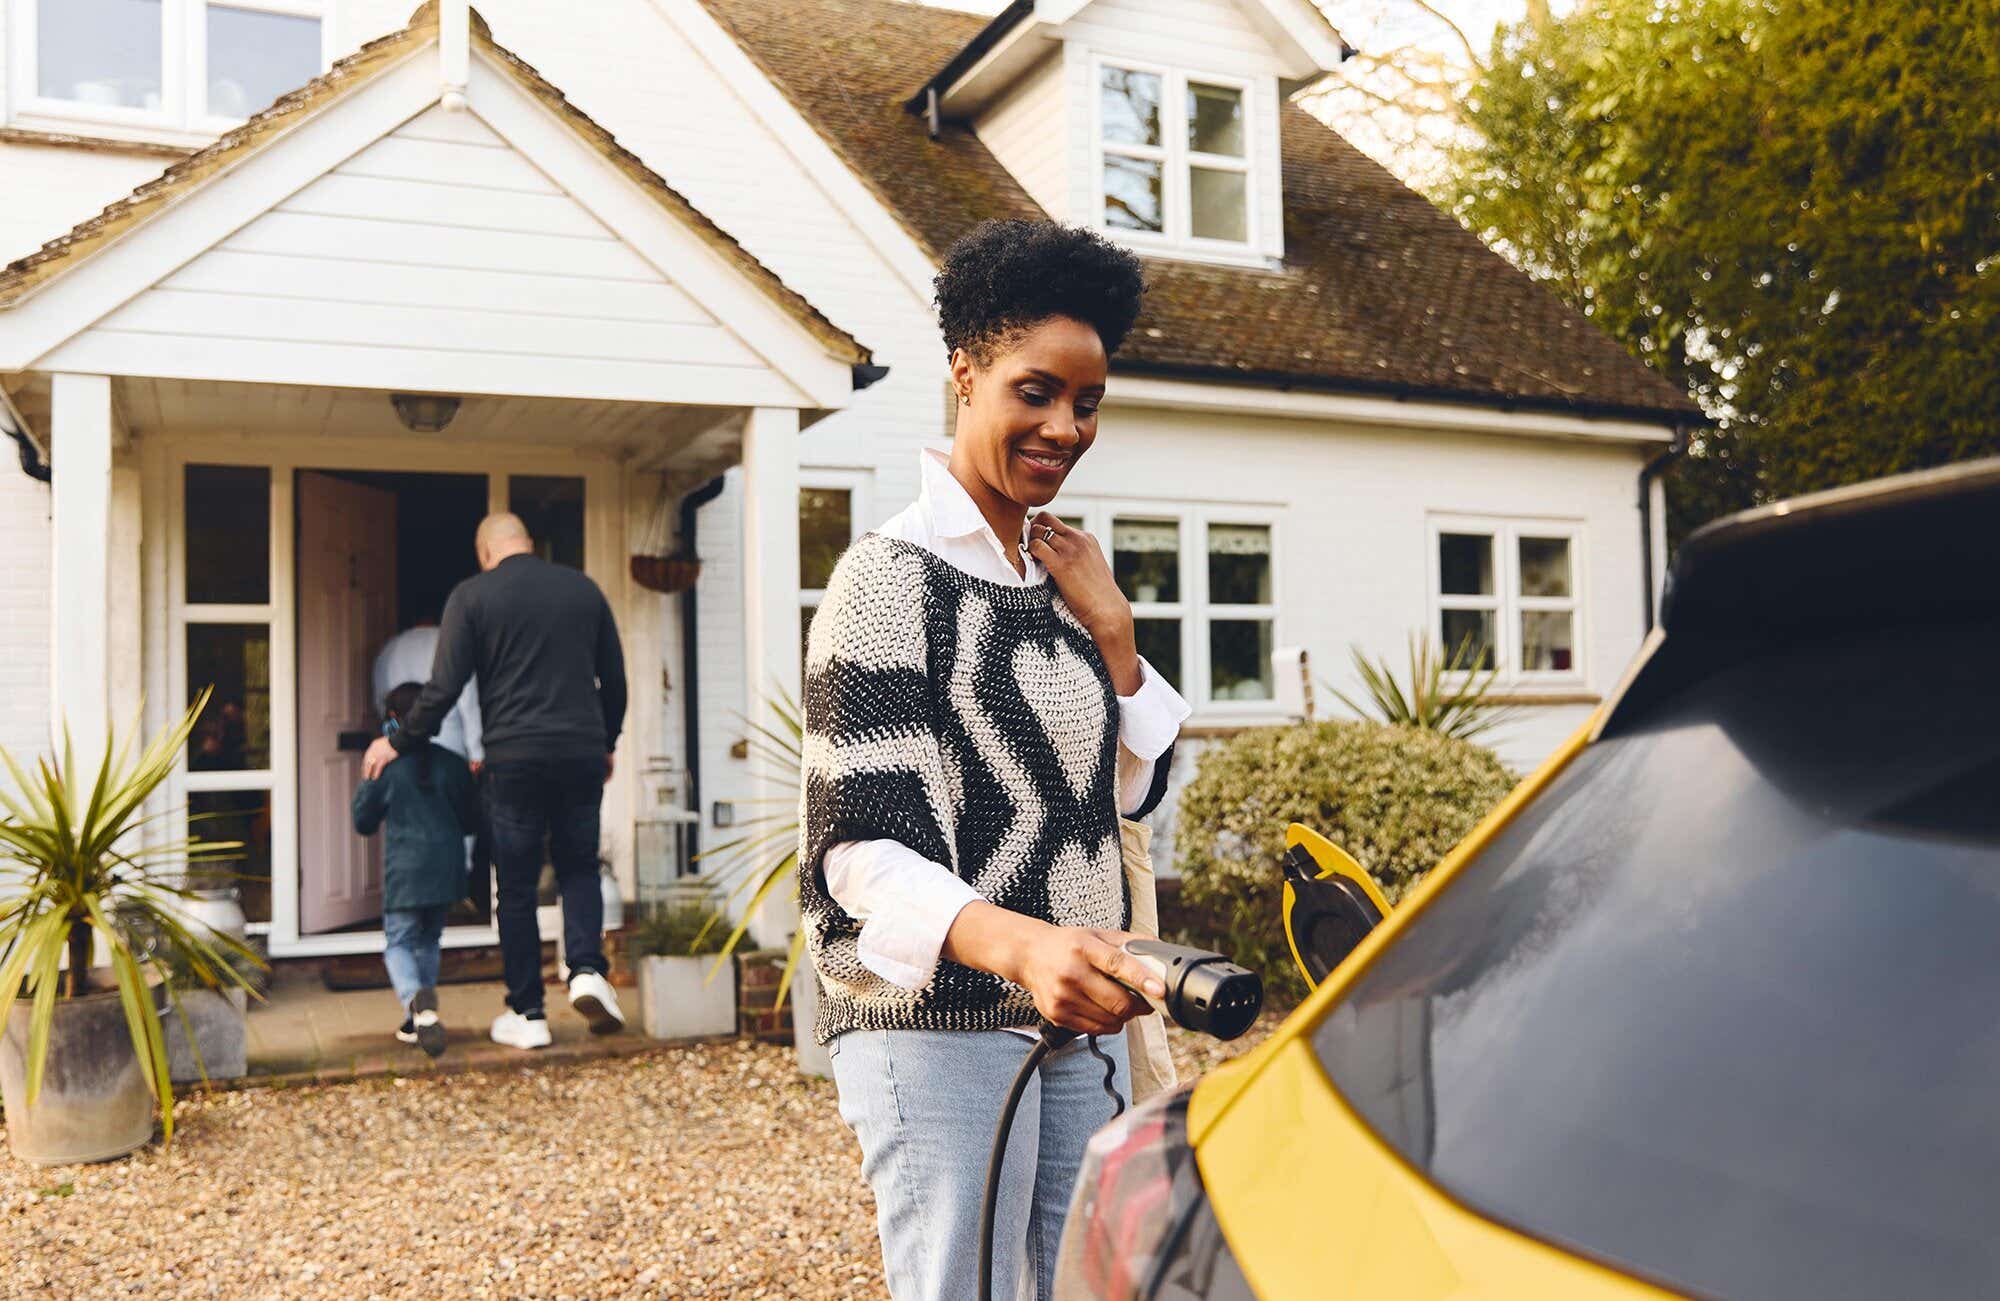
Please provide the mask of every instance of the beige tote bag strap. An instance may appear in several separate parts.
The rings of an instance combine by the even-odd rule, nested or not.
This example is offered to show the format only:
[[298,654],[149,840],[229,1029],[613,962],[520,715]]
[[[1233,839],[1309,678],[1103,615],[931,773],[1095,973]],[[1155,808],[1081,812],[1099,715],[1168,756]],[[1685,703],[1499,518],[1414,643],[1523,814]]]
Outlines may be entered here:
[[[1156,881],[1150,853],[1151,828],[1148,824],[1120,818],[1121,851],[1131,905],[1131,932],[1155,938],[1160,938]],[[1128,1022],[1126,1029],[1134,1102],[1176,1087],[1177,1077],[1167,1043],[1167,1028],[1164,1018],[1155,1013]]]

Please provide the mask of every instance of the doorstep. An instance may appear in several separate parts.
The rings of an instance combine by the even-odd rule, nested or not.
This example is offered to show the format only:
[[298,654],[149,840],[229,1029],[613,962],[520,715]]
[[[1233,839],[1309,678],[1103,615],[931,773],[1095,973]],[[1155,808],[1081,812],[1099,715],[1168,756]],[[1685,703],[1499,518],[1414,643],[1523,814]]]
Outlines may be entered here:
[[591,1035],[584,1020],[569,1008],[564,988],[552,982],[547,987],[547,1008],[554,1042],[547,1048],[527,1052],[494,1043],[487,1034],[492,1019],[505,1009],[504,988],[500,981],[439,986],[440,1015],[450,1040],[445,1054],[433,1061],[414,1045],[399,1044],[393,1033],[401,1018],[394,994],[385,989],[337,990],[327,988],[318,972],[278,968],[265,1002],[252,1001],[248,1013],[248,1074],[237,1080],[215,1082],[205,1087],[220,1090],[337,1082],[380,1077],[502,1070],[633,1055],[665,1046],[640,1033],[636,990],[626,985],[618,990],[629,1028],[615,1034]]

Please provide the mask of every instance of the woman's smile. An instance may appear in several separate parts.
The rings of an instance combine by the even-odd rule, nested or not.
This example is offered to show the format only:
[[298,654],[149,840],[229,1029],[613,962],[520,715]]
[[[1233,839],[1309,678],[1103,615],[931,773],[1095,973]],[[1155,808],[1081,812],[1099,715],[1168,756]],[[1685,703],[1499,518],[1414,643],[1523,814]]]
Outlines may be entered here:
[[1072,462],[1072,454],[1063,451],[1037,448],[1017,448],[1016,457],[1026,465],[1031,473],[1038,477],[1053,479],[1059,481],[1065,476]]

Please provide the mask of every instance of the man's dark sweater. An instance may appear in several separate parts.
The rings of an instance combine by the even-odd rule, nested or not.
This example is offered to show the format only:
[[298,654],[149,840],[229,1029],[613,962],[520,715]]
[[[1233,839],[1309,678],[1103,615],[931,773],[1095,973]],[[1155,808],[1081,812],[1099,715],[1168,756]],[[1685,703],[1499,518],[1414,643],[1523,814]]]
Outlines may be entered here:
[[621,645],[611,609],[595,583],[580,572],[520,553],[457,585],[445,606],[431,678],[391,742],[400,753],[429,742],[470,677],[477,676],[486,762],[497,763],[543,759],[601,758],[615,748],[626,708],[627,691]]

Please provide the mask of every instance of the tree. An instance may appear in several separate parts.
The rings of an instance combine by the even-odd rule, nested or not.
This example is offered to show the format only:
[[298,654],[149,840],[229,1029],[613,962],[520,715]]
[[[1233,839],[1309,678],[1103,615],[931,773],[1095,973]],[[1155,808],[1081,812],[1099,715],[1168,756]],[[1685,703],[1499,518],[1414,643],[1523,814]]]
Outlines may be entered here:
[[1467,130],[1440,196],[1469,226],[1690,391],[1717,420],[1669,481],[1675,525],[1683,529],[1733,506],[2000,451],[2000,112],[2000,28],[1987,4],[1889,0],[1843,7],[1798,0],[1595,0],[1562,17],[1501,28],[1461,107]]

